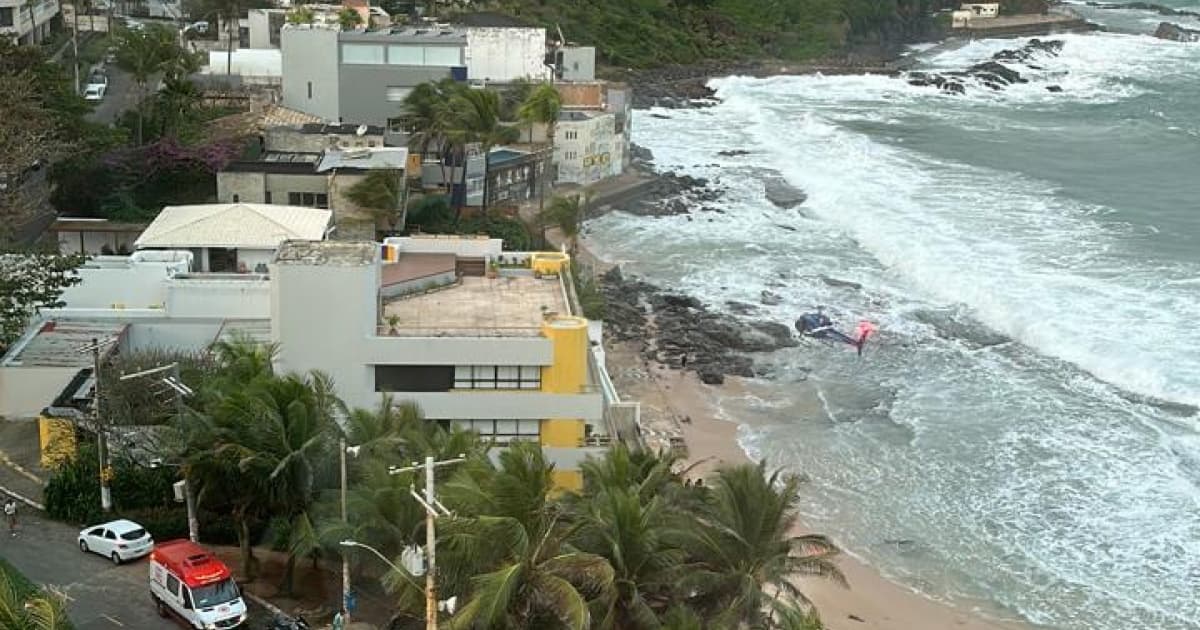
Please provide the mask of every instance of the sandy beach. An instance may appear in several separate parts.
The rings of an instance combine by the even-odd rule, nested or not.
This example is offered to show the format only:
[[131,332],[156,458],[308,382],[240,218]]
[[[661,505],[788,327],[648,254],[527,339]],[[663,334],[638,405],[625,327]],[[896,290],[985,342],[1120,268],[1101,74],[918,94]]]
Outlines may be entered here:
[[[688,462],[697,476],[724,464],[750,461],[737,442],[737,424],[720,418],[717,400],[723,396],[737,396],[743,385],[737,378],[730,378],[725,385],[714,387],[702,384],[693,373],[674,370],[648,362],[628,345],[615,344],[606,348],[606,361],[615,385],[623,398],[640,401],[644,420],[661,426],[665,423],[677,426],[688,447]],[[839,563],[850,585],[848,589],[827,581],[810,579],[800,581],[801,588],[815,603],[827,628],[834,630],[936,630],[949,629],[972,630],[1012,630],[1023,625],[989,620],[976,613],[933,600],[883,577],[871,567],[849,555],[843,555]],[[800,522],[796,534],[809,533]],[[837,532],[820,532],[838,540]]]

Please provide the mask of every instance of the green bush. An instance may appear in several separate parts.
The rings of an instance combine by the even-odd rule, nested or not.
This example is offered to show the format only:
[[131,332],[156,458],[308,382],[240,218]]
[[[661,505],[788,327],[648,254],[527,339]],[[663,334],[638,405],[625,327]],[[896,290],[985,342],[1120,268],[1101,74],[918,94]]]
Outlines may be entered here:
[[[48,481],[44,494],[47,515],[55,519],[78,525],[84,525],[104,520],[112,516],[103,512],[100,505],[99,470],[97,452],[94,444],[82,444],[76,456],[57,471]],[[110,486],[115,510],[119,513],[130,513],[155,509],[166,510],[174,505],[172,484],[178,479],[176,468],[151,468],[140,466],[127,459],[121,458],[111,462],[114,473]]]

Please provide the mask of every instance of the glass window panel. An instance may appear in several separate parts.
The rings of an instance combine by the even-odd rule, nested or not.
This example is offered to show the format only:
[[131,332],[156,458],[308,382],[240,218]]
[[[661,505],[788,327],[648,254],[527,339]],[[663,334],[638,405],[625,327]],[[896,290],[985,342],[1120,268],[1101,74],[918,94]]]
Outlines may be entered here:
[[495,366],[474,366],[474,379],[483,379],[494,380],[495,376]]
[[388,64],[395,65],[424,65],[424,51],[423,47],[414,45],[390,45],[387,47],[388,55]]
[[520,389],[536,390],[540,388],[540,384],[536,382],[526,381],[522,381],[520,385]]
[[431,66],[461,66],[461,48],[454,46],[426,46],[424,49],[424,65]]
[[496,420],[496,433],[506,435],[514,435],[518,433],[518,420]]
[[342,62],[349,64],[384,64],[384,49],[382,46],[373,44],[352,44],[348,43],[342,45]]
[[494,381],[490,380],[484,381],[485,380],[475,381],[474,389],[495,389],[496,385]]
[[467,379],[471,378],[472,374],[472,366],[455,366],[455,379]]
[[516,380],[519,376],[519,370],[518,366],[497,366],[497,378],[505,380]]
[[538,435],[540,432],[540,421],[535,419],[533,420],[521,420],[519,421],[518,433],[524,435]]

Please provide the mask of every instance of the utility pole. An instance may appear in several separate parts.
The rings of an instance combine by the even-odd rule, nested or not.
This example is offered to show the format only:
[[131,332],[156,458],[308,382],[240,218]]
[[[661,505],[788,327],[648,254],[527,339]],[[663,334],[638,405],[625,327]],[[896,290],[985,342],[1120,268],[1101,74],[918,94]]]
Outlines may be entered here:
[[410,489],[410,493],[426,510],[426,554],[428,564],[426,574],[426,630],[438,630],[438,612],[436,590],[436,559],[435,554],[436,542],[435,523],[438,515],[449,515],[450,513],[435,497],[435,468],[465,462],[465,456],[460,454],[458,458],[436,462],[432,456],[426,456],[424,466],[414,463],[411,467],[389,469],[390,475],[417,470],[423,468],[425,473],[425,489],[423,497]]
[[[190,478],[189,469],[185,464],[183,468],[185,496],[189,535],[191,542],[198,543],[198,521],[196,511],[196,500],[194,488]],[[189,391],[183,383],[181,377],[179,364],[174,362],[172,372],[173,382],[166,381],[174,392],[178,427],[182,430],[184,420],[184,411],[183,396],[185,391]]]
[[108,512],[112,510],[112,501],[108,470],[106,440],[102,417],[101,361],[100,356],[100,350],[102,346],[98,339],[92,337],[90,347],[93,357],[93,376],[94,380],[93,397],[93,418],[97,440],[102,511]]
[[73,24],[72,39],[73,62],[74,78],[74,91],[77,95],[81,87],[80,80],[79,64],[78,45],[78,39],[79,25],[78,20],[79,0],[73,0],[72,7]]
[[[340,495],[341,520],[344,526],[348,524],[347,503],[347,445],[344,437],[339,442],[341,482]],[[348,604],[348,600],[350,593],[350,581],[348,557],[343,552],[342,557],[342,611],[345,624],[350,624],[350,615]]]

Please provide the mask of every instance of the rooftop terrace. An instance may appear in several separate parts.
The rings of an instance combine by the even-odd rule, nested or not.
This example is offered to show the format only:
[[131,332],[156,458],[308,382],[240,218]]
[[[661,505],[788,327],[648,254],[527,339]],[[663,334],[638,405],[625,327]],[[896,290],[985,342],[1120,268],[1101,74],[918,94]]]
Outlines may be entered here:
[[[474,336],[495,337],[539,335],[545,312],[568,313],[565,295],[559,278],[536,278],[529,276],[489,278],[465,275],[458,284],[426,293],[397,298],[384,303],[382,313],[384,323],[380,328],[380,335],[419,336]],[[399,319],[394,332],[386,320],[393,314]]]
[[[4,358],[2,365],[32,367],[87,367],[93,365],[93,357],[90,351],[80,351],[90,345],[93,338],[103,344],[108,341],[116,342],[129,326],[124,322],[99,320],[51,320],[44,323],[26,339],[18,342]],[[102,354],[110,351],[112,346],[108,345],[100,349]]]

